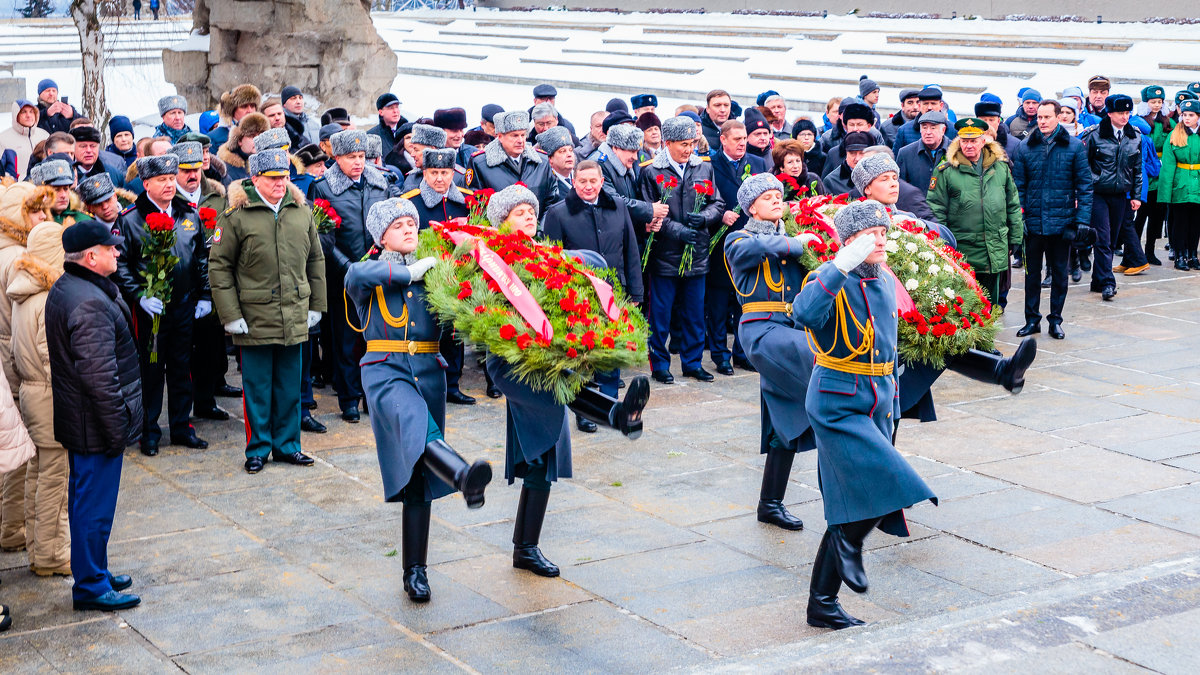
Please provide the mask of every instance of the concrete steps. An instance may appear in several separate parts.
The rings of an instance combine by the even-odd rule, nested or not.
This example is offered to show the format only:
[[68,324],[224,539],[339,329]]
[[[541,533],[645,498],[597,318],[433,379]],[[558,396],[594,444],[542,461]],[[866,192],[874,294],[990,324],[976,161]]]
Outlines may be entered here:
[[981,46],[999,48],[1041,48],[1067,50],[1111,51],[1127,51],[1133,44],[1126,42],[1095,42],[1060,40],[989,39],[972,37],[958,38],[936,37],[917,35],[887,35],[887,42],[894,44],[913,44],[947,46],[974,47]]

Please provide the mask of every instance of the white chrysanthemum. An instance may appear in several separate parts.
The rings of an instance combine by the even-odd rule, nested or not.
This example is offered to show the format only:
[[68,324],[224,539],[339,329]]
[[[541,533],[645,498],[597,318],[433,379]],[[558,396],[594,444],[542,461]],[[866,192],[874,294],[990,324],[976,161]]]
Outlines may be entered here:
[[902,232],[899,230],[892,230],[888,236],[892,239],[898,239],[902,236]]
[[898,251],[899,247],[899,243],[893,240],[888,240],[885,244],[885,250],[889,253],[894,253]]
[[938,274],[943,270],[939,266],[935,264],[930,266],[927,271],[929,275],[933,276]]
[[943,288],[943,293],[947,299],[954,300],[957,296],[956,292],[952,289],[948,287]]
[[919,271],[919,267],[916,262],[910,261],[907,266],[909,272],[914,272],[914,273]]
[[905,245],[906,250],[912,253],[918,252],[918,245],[912,242],[907,242]]
[[919,287],[919,282],[915,279],[908,279],[905,283],[905,288],[909,291],[916,291]]
[[933,261],[935,257],[931,251],[922,251],[917,255],[922,259],[928,261]]

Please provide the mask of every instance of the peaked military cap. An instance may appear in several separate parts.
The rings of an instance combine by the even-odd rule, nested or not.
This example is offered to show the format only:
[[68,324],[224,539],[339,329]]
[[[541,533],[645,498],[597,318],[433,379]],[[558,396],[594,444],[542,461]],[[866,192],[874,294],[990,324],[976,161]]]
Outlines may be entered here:
[[981,119],[974,117],[967,117],[957,121],[954,126],[959,137],[968,139],[980,137],[989,130],[988,124]]
[[67,161],[60,159],[45,160],[30,170],[30,181],[36,185],[63,186],[73,185],[75,177],[73,169]]
[[[168,152],[175,155],[178,159],[178,168],[183,169],[197,169],[202,168],[204,154],[202,145],[198,142],[190,141],[186,141],[175,144]],[[257,144],[257,139],[263,137],[261,135],[255,139]]]

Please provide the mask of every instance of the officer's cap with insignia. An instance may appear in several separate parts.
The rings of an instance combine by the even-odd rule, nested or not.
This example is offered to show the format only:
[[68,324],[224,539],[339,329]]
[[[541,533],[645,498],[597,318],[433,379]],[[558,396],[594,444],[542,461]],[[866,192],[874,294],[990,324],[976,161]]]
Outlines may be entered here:
[[955,123],[954,127],[959,137],[969,139],[980,137],[986,133],[989,129],[988,124],[981,119],[974,117],[967,117],[959,120]]
[[1134,106],[1132,98],[1124,94],[1111,94],[1105,100],[1105,111],[1110,113],[1115,112],[1132,112]]
[[663,142],[669,142],[693,140],[696,138],[697,130],[697,126],[695,122],[689,118],[684,116],[675,116],[664,121],[661,127],[661,138]]
[[105,172],[82,179],[78,186],[78,192],[82,200],[87,204],[94,205],[106,202],[115,195],[115,187],[110,176]]
[[636,109],[644,107],[657,107],[658,103],[656,95],[650,94],[638,94],[631,97],[631,104],[633,109]]
[[559,126],[555,126],[550,128],[536,136],[537,146],[548,155],[552,155],[560,149],[564,147],[568,147],[573,145],[570,133],[565,127]]
[[644,132],[635,126],[627,124],[619,124],[611,128],[608,133],[606,139],[610,147],[633,151],[641,148],[644,138]]
[[290,161],[285,150],[276,148],[256,153],[250,156],[248,163],[248,171],[251,176],[285,177],[290,175]]
[[1180,112],[1190,112],[1200,114],[1200,100],[1194,99],[1186,99],[1179,104],[1179,108]]
[[367,134],[367,144],[365,152],[365,158],[369,160],[380,158],[382,157],[382,137],[372,134]]
[[750,206],[765,193],[772,190],[783,191],[783,186],[780,180],[768,172],[764,172],[752,175],[743,181],[737,192],[737,200],[742,212],[746,214],[750,214]]
[[431,125],[418,123],[413,125],[410,139],[412,143],[431,147],[440,148],[445,147],[447,136],[445,130]]
[[254,137],[254,149],[255,153],[277,148],[286,150],[289,149],[291,141],[286,129],[282,128],[274,128],[266,131]]
[[423,169],[451,169],[455,168],[457,151],[452,148],[427,148],[422,151]]
[[160,116],[163,116],[171,110],[177,109],[182,110],[185,114],[187,111],[187,103],[184,97],[176,95],[170,95],[159,99],[157,105]]
[[178,168],[191,170],[202,168],[204,154],[202,145],[199,142],[187,141],[176,144],[168,151],[178,158]]
[[211,147],[211,138],[205,134],[192,131],[194,132],[189,132],[180,137],[178,142],[197,142],[205,149]]
[[1165,99],[1165,91],[1163,87],[1155,85],[1145,87],[1141,91],[1141,98],[1143,102],[1148,102],[1154,99]]
[[834,225],[840,240],[845,242],[856,234],[864,230],[876,227],[890,228],[891,220],[884,206],[878,201],[867,199],[852,203],[839,209],[834,216]]
[[335,157],[349,154],[355,152],[365,152],[368,140],[366,132],[358,130],[345,130],[332,135],[329,139],[332,152]]
[[44,161],[30,170],[30,181],[37,186],[46,185],[55,187],[70,186],[74,183],[75,175],[73,168],[66,160],[58,159]]
[[515,131],[527,131],[529,127],[529,115],[526,111],[504,111],[497,113],[492,120],[495,127],[496,134],[503,134]]
[[152,156],[139,158],[136,163],[138,175],[143,182],[160,175],[174,175],[178,173],[178,158],[173,154],[165,154],[160,156]]
[[384,233],[396,219],[404,217],[412,218],[415,224],[419,223],[419,217],[416,207],[406,198],[390,198],[373,203],[366,216],[365,226],[368,232],[372,237],[376,245],[382,247],[381,239]]

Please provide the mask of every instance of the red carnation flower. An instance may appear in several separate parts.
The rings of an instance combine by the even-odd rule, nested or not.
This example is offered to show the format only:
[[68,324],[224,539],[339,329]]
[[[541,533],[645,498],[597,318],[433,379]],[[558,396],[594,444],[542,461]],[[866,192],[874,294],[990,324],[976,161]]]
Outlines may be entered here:
[[606,348],[611,349],[615,348],[615,343],[612,337],[604,337],[601,342],[602,346]]
[[469,282],[465,281],[460,283],[460,290],[457,295],[457,298],[461,300],[470,297],[472,294],[472,288]]
[[511,340],[516,336],[516,328],[510,324],[503,324],[499,330],[499,334],[502,339]]
[[517,345],[520,350],[525,350],[529,346],[533,339],[528,333],[523,333],[517,337],[516,342]]
[[569,347],[566,352],[566,355],[570,358],[575,358],[579,355],[577,351],[574,347]]

